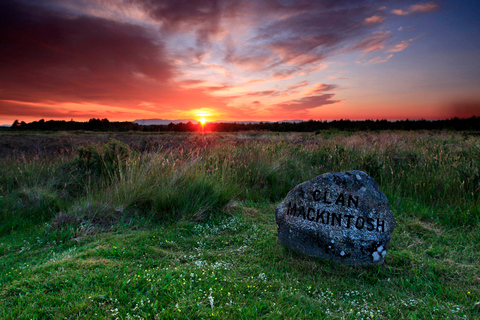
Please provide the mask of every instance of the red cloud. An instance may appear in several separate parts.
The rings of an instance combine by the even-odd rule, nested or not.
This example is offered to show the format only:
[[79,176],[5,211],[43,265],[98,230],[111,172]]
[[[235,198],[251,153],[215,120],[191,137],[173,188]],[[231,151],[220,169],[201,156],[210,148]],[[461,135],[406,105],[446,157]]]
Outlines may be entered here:
[[[110,106],[129,108],[156,108],[156,112],[172,112],[172,110],[188,110],[200,103],[218,107],[226,105],[222,99],[210,96],[208,92],[219,88],[180,88],[172,81],[178,72],[162,42],[143,27],[89,16],[74,16],[57,12],[52,12],[40,7],[33,8],[3,1],[0,10],[3,14],[0,20],[0,30],[3,35],[0,53],[0,88],[1,108],[6,112],[16,112],[21,115],[24,109],[43,117],[73,116],[51,107],[31,106],[16,107],[16,111],[4,101],[43,102],[49,106],[63,102],[102,105],[104,110],[97,110],[105,114]],[[129,110],[129,114],[135,113]]]

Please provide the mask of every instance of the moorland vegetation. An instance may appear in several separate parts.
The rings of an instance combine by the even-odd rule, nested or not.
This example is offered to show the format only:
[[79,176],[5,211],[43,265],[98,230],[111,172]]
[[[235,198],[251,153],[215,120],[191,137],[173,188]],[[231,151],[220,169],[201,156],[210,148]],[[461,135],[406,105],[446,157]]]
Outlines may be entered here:
[[[315,133],[279,133],[255,132],[233,133],[126,133],[58,132],[54,133],[2,132],[0,138],[0,255],[0,319],[94,319],[202,319],[206,318],[253,319],[472,319],[480,317],[480,137],[474,133],[446,131],[397,131],[353,132],[328,130]],[[397,224],[384,265],[368,268],[345,266],[297,255],[277,246],[274,208],[293,187],[322,173],[354,170],[363,170],[373,177],[387,196]]]

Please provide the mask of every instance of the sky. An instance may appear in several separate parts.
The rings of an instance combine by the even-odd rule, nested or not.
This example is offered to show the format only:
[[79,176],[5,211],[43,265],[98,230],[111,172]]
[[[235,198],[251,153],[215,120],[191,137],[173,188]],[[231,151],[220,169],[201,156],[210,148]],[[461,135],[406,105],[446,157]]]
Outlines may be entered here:
[[1,0],[0,5],[0,124],[11,124],[16,120],[28,122],[44,119],[86,121],[91,118],[107,118],[111,121],[132,121],[136,119],[197,119],[233,121],[254,121],[362,119],[442,119],[480,115],[480,2],[472,0],[457,1],[329,0]]

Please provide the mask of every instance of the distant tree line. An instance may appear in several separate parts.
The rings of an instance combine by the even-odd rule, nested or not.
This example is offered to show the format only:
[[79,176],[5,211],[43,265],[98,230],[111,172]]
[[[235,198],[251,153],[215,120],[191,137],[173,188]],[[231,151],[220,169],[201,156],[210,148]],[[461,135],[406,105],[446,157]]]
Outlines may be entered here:
[[283,122],[237,123],[208,123],[202,128],[201,124],[195,124],[190,122],[177,124],[171,123],[167,125],[141,125],[131,122],[111,122],[107,119],[97,119],[93,118],[86,122],[66,121],[52,120],[46,121],[43,119],[29,123],[16,120],[9,129],[17,131],[118,131],[167,132],[196,132],[204,130],[206,132],[227,132],[250,131],[295,132],[313,132],[325,130],[356,131],[399,130],[435,130],[480,131],[480,117],[475,116],[467,119],[454,118],[445,120],[401,120],[397,121],[377,120],[362,120],[358,121],[346,120],[322,121],[311,120],[297,123]]
[[123,131],[138,130],[139,125],[131,122],[111,122],[107,119],[99,119],[91,118],[88,122],[84,122],[57,120],[50,120],[46,121],[43,119],[29,123],[22,121],[15,120],[11,127],[12,130],[42,131]]

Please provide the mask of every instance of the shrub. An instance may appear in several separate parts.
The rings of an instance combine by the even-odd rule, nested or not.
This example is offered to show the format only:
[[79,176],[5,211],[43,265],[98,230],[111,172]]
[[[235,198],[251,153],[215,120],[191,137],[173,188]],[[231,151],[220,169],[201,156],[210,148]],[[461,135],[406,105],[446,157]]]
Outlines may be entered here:
[[115,139],[111,139],[108,143],[100,143],[78,148],[78,157],[76,161],[77,166],[85,170],[99,175],[107,179],[111,180],[113,177],[120,169],[125,167],[125,164],[132,152],[128,146],[124,143]]

